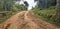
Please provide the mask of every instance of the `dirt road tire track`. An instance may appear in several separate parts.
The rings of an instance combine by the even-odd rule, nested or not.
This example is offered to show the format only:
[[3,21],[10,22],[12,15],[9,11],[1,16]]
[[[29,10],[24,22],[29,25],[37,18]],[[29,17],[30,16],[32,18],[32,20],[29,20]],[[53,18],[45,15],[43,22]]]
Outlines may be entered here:
[[[0,24],[0,29],[5,29],[7,27],[8,24],[11,24],[10,26],[12,26],[12,29],[15,28],[16,29],[17,26],[16,25],[20,25],[18,24],[20,19],[20,22],[22,22],[23,19],[22,19],[25,13],[25,11],[22,12],[20,12],[13,16],[1,24]],[[11,27],[8,27],[11,28]],[[15,26],[13,27],[13,26]],[[21,23],[20,24],[21,24]]]
[[1,24],[0,25],[0,29],[59,29],[55,27],[51,24],[44,21],[40,19],[36,16],[32,13],[34,12],[28,11],[24,11],[20,12],[15,15],[11,17],[7,20]]

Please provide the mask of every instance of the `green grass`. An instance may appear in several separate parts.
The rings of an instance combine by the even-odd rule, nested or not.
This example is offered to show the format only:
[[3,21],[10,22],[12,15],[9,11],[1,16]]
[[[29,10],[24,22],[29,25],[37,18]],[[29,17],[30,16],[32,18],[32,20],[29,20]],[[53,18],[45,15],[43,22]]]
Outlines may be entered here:
[[5,21],[13,15],[17,13],[17,12],[21,12],[17,10],[18,11],[8,11],[6,15],[7,16],[2,16],[4,15],[0,14],[0,23],[4,22]]
[[56,6],[51,6],[51,7],[43,9],[44,10],[39,10],[36,6],[34,10],[33,8],[33,12],[36,13],[34,14],[43,20],[52,24],[56,26],[60,26],[60,22],[59,24],[57,20],[55,20],[56,18],[55,19],[56,13]]
[[2,16],[4,15],[0,14],[0,23],[1,23],[11,16],[11,13],[13,12],[9,12],[5,15],[7,16]]

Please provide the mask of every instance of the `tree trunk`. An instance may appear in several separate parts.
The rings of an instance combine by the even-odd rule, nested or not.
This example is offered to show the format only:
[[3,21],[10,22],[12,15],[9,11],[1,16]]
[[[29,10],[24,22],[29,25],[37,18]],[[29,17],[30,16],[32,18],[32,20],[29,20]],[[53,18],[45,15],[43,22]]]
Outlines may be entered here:
[[60,0],[57,0],[57,10],[56,15],[56,19],[59,19],[60,21]]

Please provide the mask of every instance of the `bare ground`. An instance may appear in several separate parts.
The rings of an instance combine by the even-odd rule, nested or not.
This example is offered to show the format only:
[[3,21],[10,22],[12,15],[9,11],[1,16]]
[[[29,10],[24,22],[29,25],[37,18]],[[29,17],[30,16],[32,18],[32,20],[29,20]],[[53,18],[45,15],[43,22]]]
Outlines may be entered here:
[[40,19],[36,16],[32,13],[34,12],[28,11],[23,11],[16,14],[17,15],[12,16],[7,20],[4,22],[0,24],[0,29],[60,29],[56,27],[51,24],[44,21]]

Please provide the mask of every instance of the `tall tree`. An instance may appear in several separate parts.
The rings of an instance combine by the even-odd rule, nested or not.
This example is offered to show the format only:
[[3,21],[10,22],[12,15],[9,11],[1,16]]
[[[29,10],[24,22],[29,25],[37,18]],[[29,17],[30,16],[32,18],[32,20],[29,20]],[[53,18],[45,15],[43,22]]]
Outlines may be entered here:
[[37,1],[38,4],[37,5],[42,9],[46,8],[47,7],[54,5],[56,5],[56,0],[35,0],[33,1]]
[[60,0],[57,0],[57,7],[56,18],[58,21],[59,23],[60,21]]
[[8,10],[10,10],[11,9],[13,4],[13,0],[3,0],[3,9]]
[[13,4],[14,3],[18,1],[22,1],[20,0],[3,0],[3,10],[12,10]]
[[0,0],[0,9],[2,9],[2,2],[3,4],[2,0]]
[[27,9],[29,5],[27,1],[24,1],[24,2],[26,9]]

